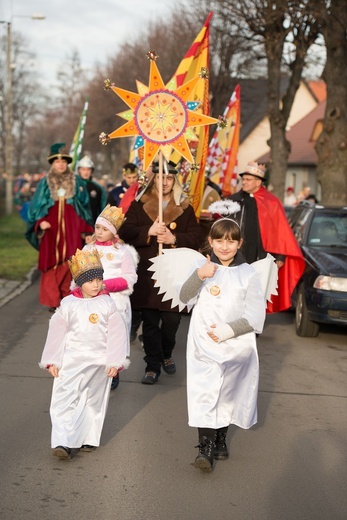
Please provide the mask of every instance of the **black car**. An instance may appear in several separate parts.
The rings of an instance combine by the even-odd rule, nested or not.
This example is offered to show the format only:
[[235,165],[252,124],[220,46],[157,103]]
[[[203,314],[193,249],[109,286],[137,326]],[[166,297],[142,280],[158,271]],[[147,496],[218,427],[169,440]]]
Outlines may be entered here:
[[293,306],[295,310],[295,319],[296,331],[299,336],[310,337],[316,337],[319,332],[319,324],[325,323],[346,326],[347,322],[347,207],[333,208],[302,201],[289,213],[288,220],[300,246],[306,262],[305,271],[292,296]]

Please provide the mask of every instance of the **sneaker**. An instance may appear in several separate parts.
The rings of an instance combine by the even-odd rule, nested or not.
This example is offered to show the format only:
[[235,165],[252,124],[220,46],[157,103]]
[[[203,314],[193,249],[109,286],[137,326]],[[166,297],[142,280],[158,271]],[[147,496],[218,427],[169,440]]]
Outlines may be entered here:
[[169,359],[164,359],[164,361],[163,366],[162,364],[163,369],[167,374],[172,375],[176,373],[176,367],[175,362],[173,358],[167,358]]
[[86,452],[90,452],[96,450],[96,446],[93,446],[91,445],[86,444],[81,446],[80,451]]
[[118,386],[120,381],[119,374],[118,372],[116,376],[112,378],[111,389],[111,390],[115,390]]
[[57,447],[53,449],[53,455],[59,458],[59,459],[66,460],[71,459],[71,448],[63,446],[57,446]]
[[159,374],[158,372],[157,372],[150,371],[146,372],[141,381],[142,384],[152,385],[158,382]]

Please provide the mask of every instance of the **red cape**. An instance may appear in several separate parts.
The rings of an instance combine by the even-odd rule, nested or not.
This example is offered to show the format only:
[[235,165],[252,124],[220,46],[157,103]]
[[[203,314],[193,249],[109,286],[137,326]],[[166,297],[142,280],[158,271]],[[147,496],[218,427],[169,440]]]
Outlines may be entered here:
[[123,213],[126,214],[127,210],[128,212],[129,207],[135,198],[137,194],[139,186],[139,182],[136,182],[128,188],[121,199],[119,205],[119,207],[123,209]]
[[273,195],[262,186],[254,195],[256,201],[258,213],[260,233],[264,250],[273,254],[285,255],[286,259],[284,265],[279,269],[278,276],[278,296],[272,296],[272,303],[268,302],[267,313],[279,312],[291,307],[291,295],[295,287],[303,274],[305,267],[305,261],[294,235],[288,223],[282,204],[278,198]]

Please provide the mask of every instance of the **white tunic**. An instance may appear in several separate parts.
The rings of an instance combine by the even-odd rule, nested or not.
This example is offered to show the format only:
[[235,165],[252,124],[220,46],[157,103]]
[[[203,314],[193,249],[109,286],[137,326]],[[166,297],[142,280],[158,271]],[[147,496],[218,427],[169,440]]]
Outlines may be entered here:
[[136,270],[138,261],[138,255],[134,247],[129,245],[117,242],[115,245],[105,245],[98,243],[92,243],[84,246],[84,250],[88,250],[97,249],[101,260],[104,271],[104,280],[120,277],[124,278],[128,283],[128,289],[120,292],[114,292],[110,293],[111,297],[115,301],[117,308],[122,314],[130,334],[131,324],[131,311],[130,296],[133,291],[133,287],[137,280],[137,274]]
[[128,347],[127,331],[122,316],[117,310],[115,304],[109,295],[102,295],[92,298],[80,298],[70,295],[63,299],[60,306],[50,320],[48,333],[40,364],[43,369],[49,364],[55,364],[59,369],[59,376],[54,379],[50,410],[52,425],[51,447],[60,445],[78,449],[84,444],[99,446],[101,434],[109,398],[111,378],[107,378],[106,367],[128,366],[129,362],[126,358]]
[[[192,314],[187,343],[187,386],[189,425],[195,427],[203,427],[216,429],[234,424],[242,428],[249,428],[257,422],[257,399],[259,375],[259,366],[255,334],[262,331],[265,318],[264,294],[261,288],[260,279],[254,268],[247,264],[233,267],[226,267],[219,265],[214,277],[205,280],[201,288]],[[230,323],[244,317],[255,331],[216,344],[207,334],[212,324]]]

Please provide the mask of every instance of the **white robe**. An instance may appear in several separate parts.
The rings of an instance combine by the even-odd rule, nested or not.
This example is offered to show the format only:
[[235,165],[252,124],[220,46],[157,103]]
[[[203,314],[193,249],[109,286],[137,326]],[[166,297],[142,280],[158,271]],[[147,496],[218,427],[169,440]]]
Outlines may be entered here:
[[115,302],[118,310],[122,313],[130,335],[131,323],[131,309],[130,296],[133,291],[133,287],[136,282],[138,277],[136,271],[139,258],[137,253],[134,247],[127,244],[118,243],[115,245],[104,245],[92,243],[84,246],[83,250],[90,250],[97,249],[101,260],[104,271],[104,280],[120,277],[124,278],[128,283],[128,289],[118,292],[111,292],[110,295]]
[[51,448],[60,445],[78,449],[85,444],[99,446],[100,438],[109,400],[111,378],[107,378],[106,369],[112,367],[128,366],[130,362],[126,359],[128,348],[128,337],[123,318],[117,310],[114,302],[109,295],[100,295],[93,298],[80,298],[70,295],[62,300],[60,306],[50,320],[48,333],[40,364],[41,368],[45,368],[49,364],[55,364],[59,369],[59,376],[54,379],[50,410],[52,425]]
[[[242,428],[249,428],[257,422],[257,400],[259,376],[259,366],[255,333],[261,333],[265,318],[264,292],[261,287],[259,276],[248,263],[233,267],[226,267],[219,265],[214,277],[206,280],[200,290],[192,315],[188,334],[187,353],[187,388],[189,425],[193,427],[203,427],[216,429],[234,424]],[[230,323],[244,317],[255,331],[216,344],[207,334],[212,324]],[[219,290],[219,294],[214,296],[209,290],[215,285]]]

